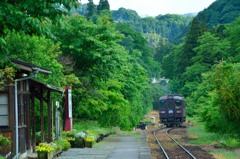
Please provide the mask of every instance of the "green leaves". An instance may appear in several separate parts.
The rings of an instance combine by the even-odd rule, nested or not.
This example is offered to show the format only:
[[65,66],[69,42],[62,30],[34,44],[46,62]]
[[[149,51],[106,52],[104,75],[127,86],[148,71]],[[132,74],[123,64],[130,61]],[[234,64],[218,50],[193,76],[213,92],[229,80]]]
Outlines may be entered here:
[[[132,127],[136,126],[143,114],[151,105],[151,103],[144,103],[144,96],[141,95],[146,91],[146,87],[148,80],[146,71],[139,63],[142,52],[139,50],[134,50],[130,55],[124,47],[118,44],[123,36],[115,28],[114,24],[111,22],[109,14],[104,13],[96,17],[95,23],[88,21],[82,16],[78,16],[64,17],[65,25],[61,28],[56,27],[54,30],[57,38],[61,43],[61,49],[63,52],[63,59],[69,57],[73,66],[73,70],[65,73],[67,74],[71,73],[75,74],[77,79],[82,83],[72,85],[74,93],[73,98],[75,118],[83,117],[97,120],[104,126],[119,126],[123,129],[129,129]],[[142,36],[140,40],[144,40]],[[142,48],[146,49],[143,45]]]
[[[26,34],[22,32],[18,32],[12,31],[14,32],[7,31],[6,33],[5,40],[7,44],[6,46],[9,52],[7,55],[12,58],[18,59],[46,68],[51,71],[52,71],[52,73],[48,79],[44,78],[42,80],[47,82],[56,86],[61,86],[64,82],[64,80],[62,72],[61,73],[62,68],[61,64],[58,63],[57,58],[60,55],[59,44],[54,44],[52,40],[42,37],[26,35]],[[62,78],[62,80],[55,80],[59,78]]]
[[3,68],[1,66],[0,69],[0,91],[2,90],[7,86],[12,86],[14,84],[14,80],[15,72],[16,72],[13,67],[9,67],[7,66]]
[[218,61],[223,60],[221,59],[226,59],[230,55],[226,53],[229,52],[230,47],[231,47],[229,42],[221,39],[212,33],[208,32],[205,32],[202,36],[198,38],[199,47],[198,45],[194,50],[198,53],[192,59],[192,61],[204,64],[209,66],[210,67]]
[[214,75],[215,80],[214,85],[217,91],[218,96],[218,100],[222,102],[219,103],[219,110],[230,120],[239,120],[240,118],[240,103],[239,105],[240,99],[239,100],[240,96],[239,97],[240,91],[240,71],[240,65],[238,64],[230,64],[223,63],[219,64]]
[[34,0],[30,0],[26,1],[1,1],[0,4],[0,26],[1,30],[0,32],[5,28],[12,30],[13,29],[17,31],[21,31],[19,30],[25,31],[25,33],[43,35],[41,34],[47,35],[51,35],[49,23],[55,22],[60,18],[58,17],[62,15],[68,13],[66,9],[66,8],[70,9],[70,6],[75,6],[73,5],[77,3],[77,0],[45,0],[42,2],[40,1],[39,3]]
[[[70,85],[72,86],[73,106],[74,118],[85,118],[98,120],[104,126],[118,126],[122,129],[130,129],[136,125],[144,114],[151,108],[151,101],[149,82],[147,75],[157,74],[159,65],[153,59],[153,54],[151,49],[147,45],[146,41],[142,35],[132,30],[128,31],[129,27],[125,28],[127,39],[123,42],[133,41],[129,46],[120,44],[125,36],[116,29],[109,11],[107,1],[102,1],[98,9],[103,10],[100,14],[92,16],[92,21],[88,21],[85,17],[77,15],[71,16],[61,16],[68,13],[68,9],[73,6],[76,0],[45,0],[38,3],[32,0],[26,1],[0,1],[0,39],[1,57],[10,57],[26,61],[50,70],[53,73],[47,77],[37,76],[41,81],[49,83],[59,87]],[[1,72],[1,76],[6,75]]]

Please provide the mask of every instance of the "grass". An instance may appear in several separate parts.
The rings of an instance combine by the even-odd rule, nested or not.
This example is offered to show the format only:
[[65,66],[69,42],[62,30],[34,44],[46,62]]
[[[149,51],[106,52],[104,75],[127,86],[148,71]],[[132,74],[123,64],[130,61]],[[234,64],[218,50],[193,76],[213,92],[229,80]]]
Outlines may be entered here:
[[99,125],[97,121],[85,120],[87,121],[80,120],[82,121],[74,121],[73,129],[75,129],[79,131],[92,130],[99,133],[100,134],[113,133],[115,132],[117,128],[104,128]]
[[230,150],[221,149],[217,149],[215,150],[210,150],[209,152],[214,155],[215,158],[218,159],[239,159],[240,157],[240,156],[239,152],[230,151]]
[[188,133],[191,140],[190,141],[191,144],[202,145],[210,145],[215,142],[218,142],[219,138],[219,136],[213,133],[206,132],[204,128],[204,124],[202,123],[197,122],[197,120],[192,118],[191,120],[194,124],[194,126],[190,127],[189,126]]
[[118,135],[128,135],[139,136],[142,134],[140,132],[130,131],[122,131],[118,132]]
[[[240,158],[240,149],[235,147],[233,148],[231,148],[231,145],[235,145],[236,144],[234,139],[230,139],[229,137],[223,137],[217,134],[213,133],[206,132],[206,131],[204,128],[204,124],[200,122],[198,122],[196,118],[191,118],[187,119],[190,120],[193,124],[194,125],[188,128],[188,133],[190,140],[190,144],[203,146],[209,153],[213,154],[216,159],[236,159]],[[216,146],[221,147],[219,148],[215,148]],[[230,148],[225,148],[226,146]]]

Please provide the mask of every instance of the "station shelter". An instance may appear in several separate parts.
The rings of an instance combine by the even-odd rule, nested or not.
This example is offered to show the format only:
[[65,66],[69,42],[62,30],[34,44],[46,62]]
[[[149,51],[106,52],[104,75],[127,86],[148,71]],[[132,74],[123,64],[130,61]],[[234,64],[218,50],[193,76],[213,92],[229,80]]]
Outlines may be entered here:
[[59,88],[53,86],[35,79],[37,74],[43,74],[47,76],[52,72],[45,69],[29,63],[20,60],[12,59],[10,60],[16,68],[18,68],[12,85],[7,84],[3,90],[0,90],[0,132],[3,136],[8,137],[11,141],[11,145],[7,147],[2,148],[0,152],[1,155],[5,155],[9,154],[11,158],[26,158],[29,153],[35,152],[37,140],[36,135],[36,130],[40,130],[40,142],[49,142],[53,141],[54,131],[53,129],[54,125],[54,100],[53,96],[60,98],[64,95],[64,91]]

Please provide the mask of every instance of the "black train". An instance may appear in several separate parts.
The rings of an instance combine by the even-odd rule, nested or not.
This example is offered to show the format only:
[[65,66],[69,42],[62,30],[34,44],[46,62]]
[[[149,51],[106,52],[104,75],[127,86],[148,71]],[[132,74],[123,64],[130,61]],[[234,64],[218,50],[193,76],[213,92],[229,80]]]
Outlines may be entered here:
[[159,116],[161,123],[162,123],[168,127],[171,126],[175,125],[179,126],[181,124],[186,121],[186,102],[185,98],[179,95],[169,94],[171,95],[167,95],[160,97],[159,102]]

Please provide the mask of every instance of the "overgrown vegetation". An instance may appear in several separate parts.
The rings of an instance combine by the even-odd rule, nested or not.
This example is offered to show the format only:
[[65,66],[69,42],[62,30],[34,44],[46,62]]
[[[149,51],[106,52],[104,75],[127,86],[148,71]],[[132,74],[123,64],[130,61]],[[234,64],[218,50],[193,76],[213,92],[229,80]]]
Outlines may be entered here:
[[3,147],[11,145],[11,142],[9,138],[5,137],[1,134],[0,135],[0,149],[4,148]]
[[[152,107],[152,103],[156,106],[156,102],[161,95],[167,93],[179,93],[185,96],[188,102],[187,112],[189,116],[199,116],[204,123],[207,130],[221,135],[228,134],[232,139],[223,139],[233,147],[239,146],[235,138],[239,137],[240,99],[239,85],[240,57],[240,20],[238,12],[239,2],[234,1],[218,0],[207,10],[202,12],[189,23],[191,19],[173,15],[159,16],[155,18],[147,17],[141,22],[135,12],[128,12],[123,9],[118,10],[136,27],[132,29],[129,25],[123,24],[121,18],[115,23],[106,0],[94,6],[93,1],[89,0],[87,7],[88,14],[84,16],[73,14],[73,9],[70,13],[70,7],[82,5],[73,0],[65,0],[63,6],[58,4],[59,0],[47,0],[45,5],[35,4],[32,0],[25,2],[18,2],[6,1],[0,2],[0,48],[1,84],[5,83],[3,76],[7,71],[2,71],[12,65],[5,65],[12,57],[47,68],[54,73],[47,78],[37,77],[42,81],[61,87],[68,85],[73,86],[73,119],[80,119],[97,120],[102,127],[117,126],[128,131],[137,124]],[[222,13],[213,15],[218,21],[208,16],[212,9],[216,10]],[[159,81],[160,76],[170,79],[170,83]],[[162,31],[156,30],[155,25],[162,23]],[[158,83],[153,85],[150,80],[155,76]],[[136,32],[138,26],[141,26],[139,32]],[[178,39],[174,44],[174,37]],[[183,35],[177,35],[178,31]]]
[[194,118],[188,118],[189,121],[190,119],[194,126],[188,128],[188,134],[190,137],[190,143],[203,146],[206,150],[214,155],[214,157],[219,158],[232,158],[230,159],[238,158],[240,157],[240,153],[237,151],[235,151],[235,148],[239,148],[239,144],[240,144],[239,138],[233,137],[228,135],[212,133],[206,131],[205,128],[204,123],[202,122],[198,122],[198,119]]
[[115,133],[118,128],[116,127],[106,127],[108,128],[101,127],[101,125],[96,121],[90,121],[88,120],[84,121],[80,120],[82,121],[74,121],[73,129],[76,129],[74,130],[80,131],[93,130],[99,134]]
[[[16,2],[6,1],[0,2],[1,6],[0,24],[1,32],[0,49],[2,60],[1,69],[9,67],[8,63],[10,58],[19,59],[48,69],[53,73],[48,77],[37,76],[38,80],[63,88],[67,85],[72,85],[73,109],[73,115],[74,119],[80,119],[97,120],[102,127],[117,126],[125,130],[129,130],[137,125],[145,113],[151,109],[152,105],[152,89],[150,82],[153,74],[159,74],[160,66],[154,59],[150,48],[147,44],[142,34],[138,33],[133,30],[128,30],[128,35],[120,33],[122,29],[116,26],[112,19],[109,9],[109,5],[107,1],[100,1],[96,8],[88,8],[88,15],[84,16],[71,14],[70,9],[80,5],[77,0],[68,0],[60,5],[60,1],[56,0],[47,0],[45,5],[36,4],[31,1],[23,2]],[[132,39],[134,43],[127,45],[122,44],[123,39]],[[89,7],[94,7],[90,0]],[[36,120],[41,115],[37,113]],[[1,77],[1,82],[6,82]]]
[[[167,54],[162,59],[162,67],[163,71],[162,75],[170,79],[170,84],[172,92],[178,92],[186,97],[188,102],[187,112],[189,116],[194,116],[196,115],[200,117],[200,121],[203,121],[208,131],[217,133],[218,134],[226,134],[232,137],[239,136],[239,127],[240,109],[239,94],[240,96],[239,87],[239,65],[240,61],[239,54],[239,37],[240,17],[236,18],[231,24],[218,25],[208,28],[205,17],[196,16],[192,22],[190,29],[187,34],[183,43],[175,47]],[[225,0],[215,2],[214,4],[226,2]]]

